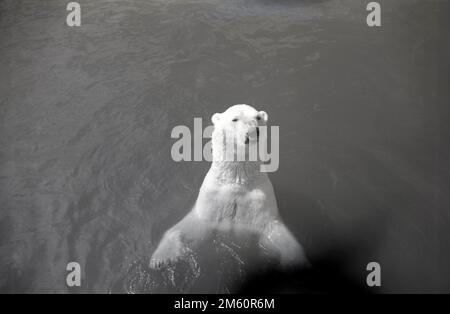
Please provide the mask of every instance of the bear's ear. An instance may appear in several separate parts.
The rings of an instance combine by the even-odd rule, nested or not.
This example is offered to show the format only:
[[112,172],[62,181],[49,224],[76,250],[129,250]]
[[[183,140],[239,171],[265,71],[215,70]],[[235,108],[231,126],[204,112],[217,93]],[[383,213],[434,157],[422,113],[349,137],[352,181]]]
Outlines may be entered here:
[[221,115],[220,113],[216,113],[212,116],[211,120],[214,125],[220,120]]
[[268,120],[268,116],[266,112],[264,111],[259,111],[257,116],[258,116],[259,119],[265,122],[269,121]]

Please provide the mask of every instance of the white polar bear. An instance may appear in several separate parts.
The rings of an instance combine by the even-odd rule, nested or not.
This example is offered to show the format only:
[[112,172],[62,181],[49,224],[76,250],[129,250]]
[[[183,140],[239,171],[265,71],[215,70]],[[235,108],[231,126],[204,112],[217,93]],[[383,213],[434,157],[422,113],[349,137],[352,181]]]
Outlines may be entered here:
[[[276,199],[272,185],[266,173],[260,171],[261,162],[248,160],[248,148],[265,139],[259,138],[259,126],[267,124],[268,115],[263,111],[258,111],[250,106],[242,104],[230,107],[224,113],[217,113],[212,116],[214,127],[212,138],[212,165],[203,182],[196,202],[191,212],[178,223],[166,232],[150,260],[150,267],[155,268],[174,263],[192,250],[209,234],[214,231],[234,232],[238,234],[247,231],[257,236],[259,240],[259,246],[271,255],[278,258],[282,266],[297,265],[307,265],[308,263],[301,246],[280,219]],[[246,152],[245,159],[235,157],[240,148]],[[236,149],[227,149],[232,146]]]

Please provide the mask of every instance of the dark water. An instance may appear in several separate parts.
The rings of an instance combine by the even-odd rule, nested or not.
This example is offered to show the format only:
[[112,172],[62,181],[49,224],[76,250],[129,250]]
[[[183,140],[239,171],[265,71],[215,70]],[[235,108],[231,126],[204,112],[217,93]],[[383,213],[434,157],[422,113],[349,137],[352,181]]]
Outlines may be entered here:
[[[235,0],[162,1],[152,0],[81,0],[82,27],[66,27],[66,1],[2,0],[0,7],[0,292],[233,292],[249,271],[243,256],[247,249],[220,237],[207,244],[208,258],[191,256],[175,269],[158,272],[147,269],[148,260],[163,233],[189,211],[209,165],[206,161],[177,163],[170,158],[172,127],[182,124],[193,127],[193,117],[203,117],[206,124],[212,114],[237,103],[248,103],[268,112],[271,124],[280,126],[280,169],[271,175],[282,217],[304,246],[313,263],[330,255],[337,256],[347,277],[364,285],[367,262],[378,261],[382,268],[382,292],[428,291],[450,291],[450,197],[448,81],[449,77],[448,1],[382,1],[382,28],[366,27],[366,1],[354,0],[305,1]],[[78,261],[82,268],[82,287],[68,288],[65,282],[67,262]]]

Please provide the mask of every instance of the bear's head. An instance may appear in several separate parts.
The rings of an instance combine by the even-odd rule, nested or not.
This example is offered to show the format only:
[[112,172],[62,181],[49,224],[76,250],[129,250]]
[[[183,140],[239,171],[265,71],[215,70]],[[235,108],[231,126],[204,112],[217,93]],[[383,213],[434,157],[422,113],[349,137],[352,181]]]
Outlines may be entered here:
[[262,135],[260,131],[260,126],[265,126],[268,120],[268,116],[266,112],[262,111],[258,111],[249,105],[239,104],[230,107],[222,113],[215,113],[211,119],[214,126],[214,130],[212,136],[213,160],[224,158],[227,160],[240,160],[237,156],[239,151],[245,152],[245,158],[248,158],[249,149],[256,146],[261,139]]

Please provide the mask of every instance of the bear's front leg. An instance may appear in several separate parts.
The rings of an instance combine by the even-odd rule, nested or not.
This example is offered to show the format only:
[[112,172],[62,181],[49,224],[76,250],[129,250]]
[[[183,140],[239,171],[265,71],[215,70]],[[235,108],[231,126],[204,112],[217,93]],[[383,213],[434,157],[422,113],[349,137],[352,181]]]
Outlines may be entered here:
[[284,224],[278,220],[273,220],[263,229],[259,243],[262,248],[272,256],[279,258],[281,265],[285,267],[290,266],[299,266],[306,267],[310,265],[302,247]]
[[189,252],[189,248],[183,241],[181,232],[175,228],[172,228],[165,233],[160,243],[155,251],[151,257],[149,266],[154,269],[160,268],[164,266],[171,265],[184,256]]
[[182,220],[166,232],[150,260],[149,267],[156,269],[173,264],[191,252],[203,238],[208,229],[192,211]]

